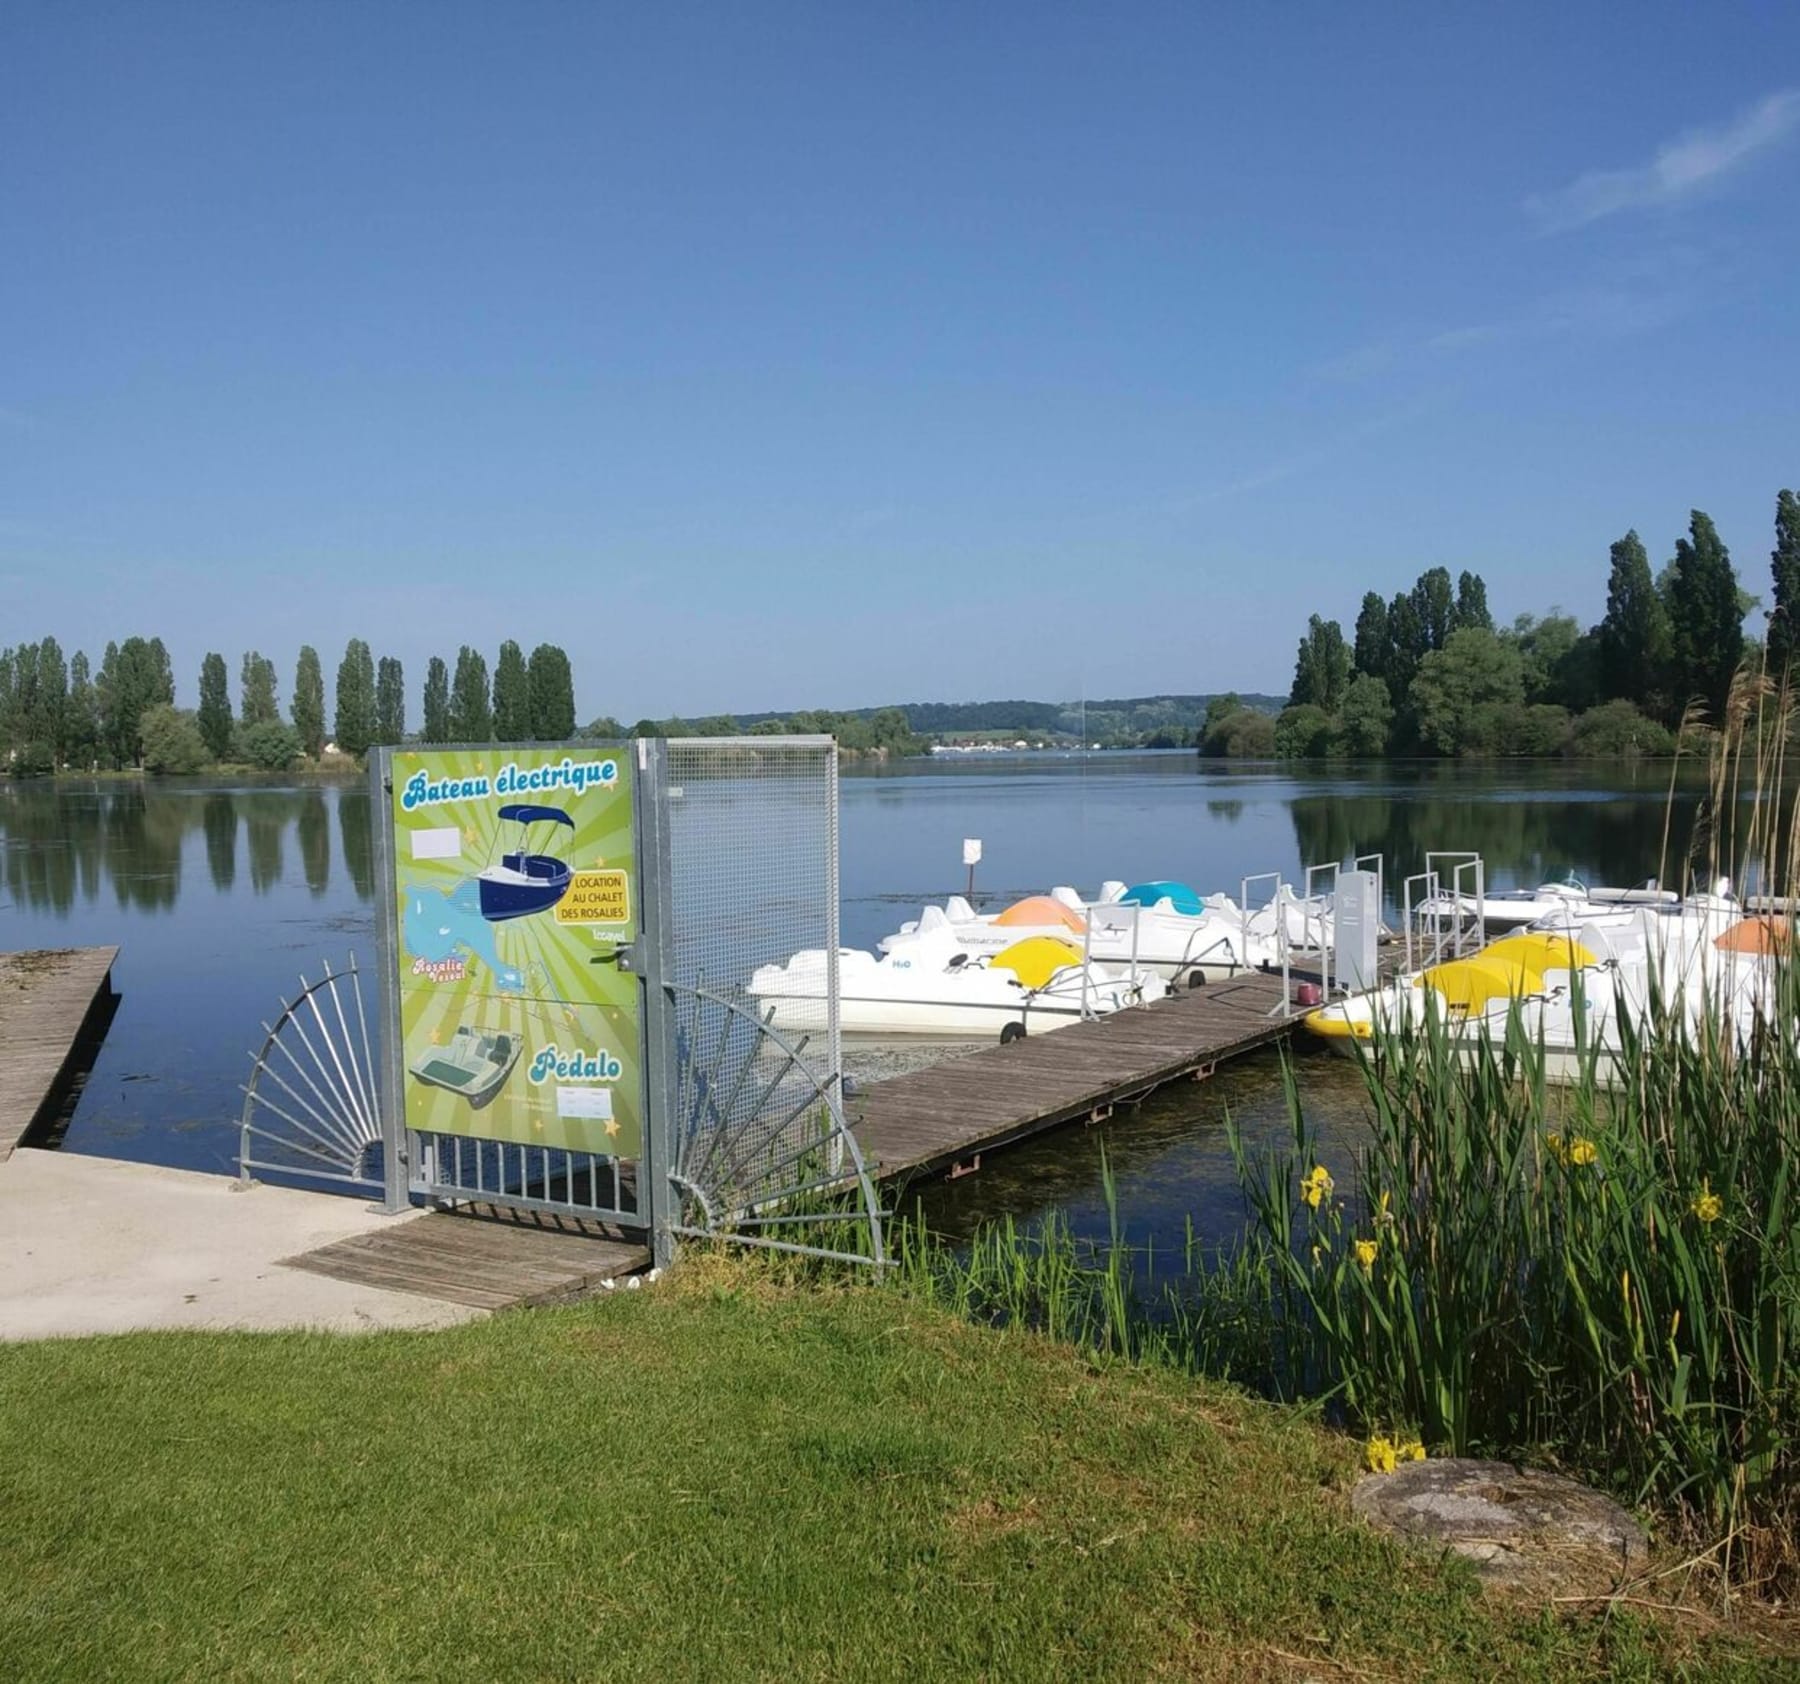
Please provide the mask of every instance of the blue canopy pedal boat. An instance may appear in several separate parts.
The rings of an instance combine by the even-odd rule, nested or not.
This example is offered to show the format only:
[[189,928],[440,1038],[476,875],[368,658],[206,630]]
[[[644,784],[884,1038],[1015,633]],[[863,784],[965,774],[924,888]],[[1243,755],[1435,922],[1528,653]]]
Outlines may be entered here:
[[545,806],[517,804],[500,807],[498,819],[522,826],[519,846],[516,852],[503,853],[499,863],[483,869],[477,876],[481,916],[492,923],[548,911],[563,898],[572,880],[572,865],[550,854],[529,852],[533,828],[543,823],[574,829],[574,820],[561,809]]

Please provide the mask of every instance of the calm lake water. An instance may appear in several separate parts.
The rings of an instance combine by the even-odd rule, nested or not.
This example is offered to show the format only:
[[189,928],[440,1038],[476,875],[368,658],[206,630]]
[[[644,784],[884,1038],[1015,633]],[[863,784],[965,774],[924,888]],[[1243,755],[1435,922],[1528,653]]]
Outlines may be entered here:
[[[0,948],[118,944],[120,1008],[67,1124],[63,1149],[232,1173],[241,1090],[262,1022],[323,958],[374,964],[369,795],[361,785],[229,786],[162,781],[0,783]],[[1312,774],[1203,765],[1190,754],[973,757],[847,771],[840,796],[844,941],[867,947],[930,899],[963,890],[962,838],[984,840],[977,892],[998,901],[1068,882],[1090,892],[1104,879],[1173,879],[1236,893],[1243,876],[1379,852],[1396,884],[1434,849],[1479,848],[1493,887],[1528,886],[1572,870],[1592,883],[1635,883],[1659,871],[1667,804],[1667,766],[1394,767]],[[1222,1121],[1227,1105],[1252,1135],[1274,1137],[1287,1127],[1274,1054],[1224,1069],[1209,1083],[1177,1086],[1099,1128],[1065,1130],[992,1159],[977,1176],[930,1192],[932,1214],[952,1234],[987,1215],[1067,1207],[1082,1228],[1105,1228],[1097,1168],[1107,1151],[1136,1240],[1178,1246],[1189,1215],[1203,1234],[1227,1235],[1239,1221]],[[1311,1056],[1300,1062],[1302,1088],[1340,1158],[1352,1151],[1361,1106],[1353,1067]],[[1699,792],[1688,786],[1673,803],[1672,858],[1684,852]]]

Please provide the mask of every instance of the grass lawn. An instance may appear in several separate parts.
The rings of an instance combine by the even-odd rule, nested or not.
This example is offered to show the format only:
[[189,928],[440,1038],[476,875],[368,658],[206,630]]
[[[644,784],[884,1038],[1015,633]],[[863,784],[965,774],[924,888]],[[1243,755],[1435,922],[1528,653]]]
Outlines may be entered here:
[[1258,1678],[1794,1677],[1766,1644],[1628,1610],[1577,1619],[1483,1601],[1468,1574],[1401,1553],[1347,1518],[1353,1447],[1291,1413],[1167,1373],[1097,1368],[1046,1340],[973,1328],[882,1289],[783,1289],[763,1273],[699,1260],[656,1287],[563,1311],[517,1314],[443,1333],[361,1337],[161,1335],[0,1347],[0,1680],[139,1679],[808,1680]]

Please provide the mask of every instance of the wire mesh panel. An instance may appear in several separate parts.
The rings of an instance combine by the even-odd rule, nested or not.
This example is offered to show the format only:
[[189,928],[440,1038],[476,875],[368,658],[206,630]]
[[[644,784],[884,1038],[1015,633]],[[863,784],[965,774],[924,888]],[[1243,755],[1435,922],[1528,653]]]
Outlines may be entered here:
[[667,1088],[675,1231],[868,1259],[880,1258],[879,1214],[841,1103],[838,961],[837,751],[831,738],[676,739],[660,747],[667,878],[663,968],[673,1066]]

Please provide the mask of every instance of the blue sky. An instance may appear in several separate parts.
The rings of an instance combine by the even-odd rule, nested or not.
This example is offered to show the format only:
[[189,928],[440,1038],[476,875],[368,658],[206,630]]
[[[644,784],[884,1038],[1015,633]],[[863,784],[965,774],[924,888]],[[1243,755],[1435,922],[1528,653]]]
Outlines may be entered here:
[[0,13],[0,644],[54,632],[68,648],[160,631],[188,702],[205,650],[271,652],[286,686],[302,640],[334,664],[352,634],[404,659],[415,698],[427,654],[549,639],[570,649],[584,715],[1285,687],[1306,613],[1352,619],[1364,588],[1391,593],[1433,563],[1483,572],[1495,611],[1602,611],[1608,542],[1634,524],[1661,561],[1695,505],[1714,515],[1750,590],[1765,590],[1776,490],[1800,483],[1800,9],[1793,6],[1077,6],[9,3]]

